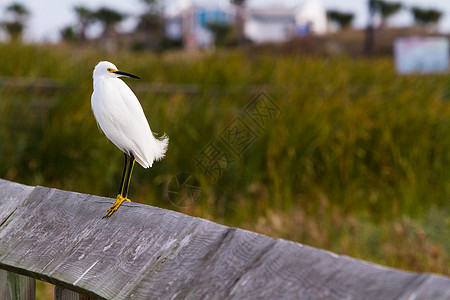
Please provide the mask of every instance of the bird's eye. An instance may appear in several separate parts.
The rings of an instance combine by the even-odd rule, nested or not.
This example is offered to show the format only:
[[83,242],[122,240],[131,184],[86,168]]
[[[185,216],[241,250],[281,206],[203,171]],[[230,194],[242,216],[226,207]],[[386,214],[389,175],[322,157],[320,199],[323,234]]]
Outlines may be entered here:
[[107,68],[107,71],[110,72],[113,70],[111,68]]

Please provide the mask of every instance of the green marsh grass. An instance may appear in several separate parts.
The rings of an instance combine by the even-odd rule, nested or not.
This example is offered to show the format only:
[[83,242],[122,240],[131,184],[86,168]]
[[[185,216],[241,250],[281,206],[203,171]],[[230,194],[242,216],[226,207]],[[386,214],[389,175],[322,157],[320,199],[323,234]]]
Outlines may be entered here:
[[[273,56],[242,50],[190,54],[182,53],[155,54],[122,52],[112,55],[93,49],[79,49],[63,46],[45,46],[0,44],[0,76],[27,78],[32,82],[37,78],[52,78],[60,87],[47,89],[7,84],[0,87],[0,177],[31,185],[40,185],[111,197],[115,197],[123,162],[122,153],[99,132],[90,108],[93,66],[100,60],[111,60],[124,70],[142,77],[141,81],[125,79],[141,101],[153,131],[169,134],[170,142],[166,158],[148,170],[136,167],[129,194],[133,201],[176,210],[222,223],[300,242],[367,260],[405,269],[449,274],[450,228],[449,206],[450,184],[450,79],[443,75],[421,76],[396,76],[391,58],[366,59],[305,57],[289,54]],[[221,133],[260,92],[266,92],[283,112],[258,133],[258,138],[239,156],[230,156],[233,161],[215,181],[203,173],[194,159],[209,142],[219,140]],[[193,206],[175,207],[165,196],[166,186],[172,177],[182,172],[194,174],[201,184],[201,195]],[[168,89],[151,89],[148,84],[164,84]],[[192,92],[177,88],[193,86]]]

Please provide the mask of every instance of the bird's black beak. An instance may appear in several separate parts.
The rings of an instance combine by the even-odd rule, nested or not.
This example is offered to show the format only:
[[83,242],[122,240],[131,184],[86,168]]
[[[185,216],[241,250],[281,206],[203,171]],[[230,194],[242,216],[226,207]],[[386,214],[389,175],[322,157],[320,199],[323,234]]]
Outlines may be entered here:
[[132,78],[141,79],[141,78],[135,75],[131,74],[121,71],[117,70],[119,71],[116,71],[112,72],[119,75],[126,76]]

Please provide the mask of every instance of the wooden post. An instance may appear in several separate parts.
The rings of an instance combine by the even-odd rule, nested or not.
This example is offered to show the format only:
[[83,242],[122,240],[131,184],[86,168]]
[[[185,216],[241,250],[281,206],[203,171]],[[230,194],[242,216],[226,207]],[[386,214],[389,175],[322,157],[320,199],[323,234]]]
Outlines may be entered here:
[[70,290],[65,289],[59,286],[55,286],[54,299],[55,300],[88,300],[92,299],[87,296],[74,292]]
[[11,300],[35,300],[35,279],[4,270],[0,270],[0,299]]

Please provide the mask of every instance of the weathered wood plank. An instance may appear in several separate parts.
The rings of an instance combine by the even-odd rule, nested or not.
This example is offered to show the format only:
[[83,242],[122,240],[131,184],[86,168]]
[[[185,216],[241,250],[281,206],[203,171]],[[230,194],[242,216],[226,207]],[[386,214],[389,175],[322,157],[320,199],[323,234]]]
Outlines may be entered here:
[[450,299],[450,292],[448,278],[440,276],[428,276],[420,285],[403,294],[402,297],[399,297],[399,300],[424,299]]
[[[195,235],[196,228],[199,224],[204,235],[201,239],[208,241],[216,234],[220,239],[220,231],[225,231],[226,227],[217,225],[195,218],[187,217],[177,213],[134,203],[126,203],[121,209],[123,218],[101,219],[104,208],[111,204],[111,199],[90,196],[37,187],[28,198],[25,205],[20,206],[14,213],[8,226],[0,229],[0,263],[6,266],[14,265],[19,271],[46,281],[82,292],[94,291],[105,298],[113,298],[131,282],[138,279],[135,275],[141,273],[143,268],[152,264],[162,257],[174,255],[189,242],[191,236]],[[64,286],[68,281],[72,286]]]
[[173,297],[174,293],[179,298],[201,298],[225,299],[237,279],[258,260],[259,256],[270,248],[274,240],[260,235],[229,227],[226,231],[221,232],[217,238],[209,233],[196,235],[192,240],[192,248],[187,248],[173,256],[165,256],[157,270],[147,270],[147,274],[143,274],[137,285],[126,295],[122,293],[118,295],[118,299],[130,297],[134,294],[138,294],[146,298],[158,298],[163,299]]
[[0,270],[0,299],[5,300],[35,300],[35,279],[4,270]]
[[0,225],[6,222],[11,213],[20,205],[31,192],[33,189],[33,187],[28,186],[3,180],[0,180],[0,190],[2,195],[1,200],[0,221]]
[[89,297],[63,288],[59,286],[55,286],[54,293],[54,300],[90,300],[94,298],[89,298]]
[[54,293],[54,300],[79,300],[79,294],[70,290],[65,289],[59,286],[55,286]]
[[[314,294],[314,299],[345,299],[349,298],[362,299],[398,299],[409,286],[415,286],[421,282],[417,277],[423,277],[422,281],[430,275],[424,275],[404,272],[356,260],[348,257],[282,240],[278,240],[274,246],[262,257],[257,265],[246,273],[236,284],[230,294],[230,299],[287,299],[292,298],[301,299],[307,295],[306,300]],[[281,284],[284,288],[280,289]]]
[[[406,272],[388,268],[287,241],[268,237],[240,229],[230,228],[197,218],[166,210],[134,203],[124,203],[118,212],[108,219],[101,218],[114,199],[104,198],[36,186],[11,212],[7,222],[0,226],[0,267],[37,278],[76,292],[86,294],[93,298],[114,299],[276,299],[407,299],[411,297],[417,299],[450,299],[450,279],[442,276]],[[0,212],[3,205],[0,197]],[[1,180],[0,184],[9,185]]]

